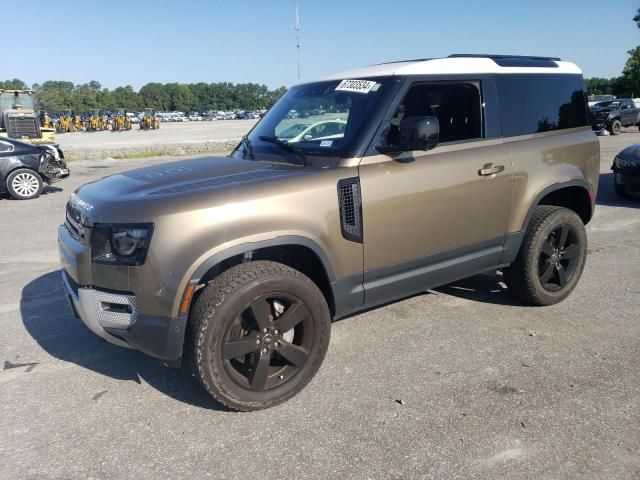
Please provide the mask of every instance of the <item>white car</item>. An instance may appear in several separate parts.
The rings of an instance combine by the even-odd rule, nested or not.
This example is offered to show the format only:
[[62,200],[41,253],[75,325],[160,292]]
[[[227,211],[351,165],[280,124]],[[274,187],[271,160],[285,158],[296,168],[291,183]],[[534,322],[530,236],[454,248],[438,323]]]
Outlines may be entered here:
[[190,120],[188,121],[202,121],[203,119],[203,117],[199,115],[195,114],[191,114],[193,115],[189,115],[188,119]]
[[132,124],[136,124],[140,123],[140,119],[136,114],[129,112],[126,113],[126,114],[129,119],[131,120]]
[[187,122],[191,120],[188,117],[181,115],[177,116],[174,116],[173,119],[174,122]]
[[294,143],[306,141],[317,141],[338,139],[343,138],[347,122],[343,120],[336,119],[323,121],[311,124],[309,123],[298,123],[286,129],[278,134],[278,138],[285,140],[289,143]]

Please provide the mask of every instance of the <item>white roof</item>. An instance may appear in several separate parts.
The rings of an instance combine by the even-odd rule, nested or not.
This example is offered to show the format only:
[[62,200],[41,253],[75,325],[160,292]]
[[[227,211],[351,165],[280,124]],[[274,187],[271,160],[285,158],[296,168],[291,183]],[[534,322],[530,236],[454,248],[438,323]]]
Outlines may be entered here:
[[511,74],[518,73],[535,74],[539,73],[552,74],[583,74],[578,66],[570,62],[556,60],[557,68],[547,67],[502,67],[489,57],[450,57],[446,58],[398,62],[368,66],[334,74],[321,79],[328,80],[358,78],[366,78],[382,76],[403,75],[442,75],[465,74]]

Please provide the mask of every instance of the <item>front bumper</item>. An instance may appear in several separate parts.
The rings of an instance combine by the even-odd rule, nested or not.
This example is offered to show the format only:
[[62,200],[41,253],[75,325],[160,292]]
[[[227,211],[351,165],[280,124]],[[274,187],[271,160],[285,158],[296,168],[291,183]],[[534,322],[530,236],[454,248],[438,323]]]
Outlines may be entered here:
[[175,318],[145,315],[140,309],[135,294],[130,292],[116,291],[95,285],[79,284],[77,278],[90,278],[91,265],[88,247],[71,236],[65,226],[60,225],[58,235],[59,252],[62,269],[62,278],[72,311],[76,317],[98,336],[115,345],[139,350],[149,355],[172,363],[180,360],[182,353],[187,316]]

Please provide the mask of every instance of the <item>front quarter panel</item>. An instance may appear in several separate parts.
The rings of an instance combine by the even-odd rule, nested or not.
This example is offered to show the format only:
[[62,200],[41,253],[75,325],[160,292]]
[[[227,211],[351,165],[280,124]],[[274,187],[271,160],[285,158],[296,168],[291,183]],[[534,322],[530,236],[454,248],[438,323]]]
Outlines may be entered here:
[[155,227],[146,263],[140,267],[121,267],[117,276],[94,271],[94,278],[99,274],[101,286],[110,281],[128,285],[128,289],[136,294],[140,309],[148,315],[176,317],[184,288],[208,260],[226,251],[252,250],[252,244],[269,241],[276,244],[281,240],[285,244],[293,238],[307,239],[307,243],[317,246],[324,253],[334,280],[362,272],[362,244],[348,241],[342,237],[340,226],[337,184],[340,179],[357,175],[356,168],[319,169],[309,174],[241,187],[226,189],[206,195],[177,198],[164,202],[172,211],[159,212],[152,218],[145,218],[144,205],[133,204],[128,208],[117,207],[102,217],[114,223],[136,217],[141,221],[152,221]]

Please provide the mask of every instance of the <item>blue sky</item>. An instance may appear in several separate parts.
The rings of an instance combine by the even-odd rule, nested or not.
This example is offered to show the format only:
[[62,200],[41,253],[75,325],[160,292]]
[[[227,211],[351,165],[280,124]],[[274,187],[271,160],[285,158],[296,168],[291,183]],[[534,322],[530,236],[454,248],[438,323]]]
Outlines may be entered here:
[[[170,82],[216,82],[220,81],[264,83],[271,87],[296,83],[295,21],[294,0],[206,0],[156,1],[142,0],[95,2],[69,0],[60,2],[34,0],[20,3],[21,11],[2,20],[3,59],[0,69],[0,79],[19,78],[30,84],[50,79],[84,83],[95,78],[108,88],[129,84],[137,89],[149,81]],[[640,44],[640,32],[631,19],[640,4],[640,0],[539,0],[535,1],[503,0],[386,0],[299,0],[302,28],[302,78],[308,79],[353,67],[399,59],[431,57],[463,52],[525,54],[558,56],[578,63],[587,76],[619,76],[627,56],[626,51]],[[25,35],[25,22],[28,18],[31,31]]]

